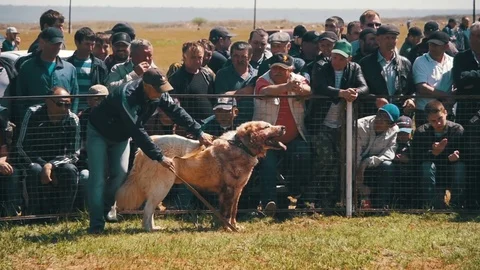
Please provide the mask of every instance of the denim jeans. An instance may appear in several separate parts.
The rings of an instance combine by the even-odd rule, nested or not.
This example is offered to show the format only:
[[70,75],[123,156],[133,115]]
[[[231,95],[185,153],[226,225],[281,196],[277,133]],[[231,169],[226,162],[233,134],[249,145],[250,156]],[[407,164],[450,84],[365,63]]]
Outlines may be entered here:
[[87,199],[87,204],[90,217],[90,230],[103,230],[105,223],[104,215],[108,212],[115,201],[115,194],[126,178],[127,174],[130,149],[128,140],[120,142],[112,142],[103,137],[92,125],[88,124],[87,131],[87,142],[88,162],[89,174],[86,191]]
[[[458,206],[462,205],[464,198],[466,168],[465,163],[460,161],[439,166],[430,161],[425,161],[421,163],[422,183],[422,190],[424,201],[428,206],[438,206],[443,196],[437,197],[438,184],[450,188],[451,194],[451,199],[450,201],[452,206]],[[439,181],[440,177],[443,181]]]
[[364,180],[366,185],[372,189],[371,198],[371,203],[374,208],[382,208],[390,205],[391,191],[395,169],[394,164],[390,161],[385,161],[376,167],[371,168],[367,168],[364,173]]

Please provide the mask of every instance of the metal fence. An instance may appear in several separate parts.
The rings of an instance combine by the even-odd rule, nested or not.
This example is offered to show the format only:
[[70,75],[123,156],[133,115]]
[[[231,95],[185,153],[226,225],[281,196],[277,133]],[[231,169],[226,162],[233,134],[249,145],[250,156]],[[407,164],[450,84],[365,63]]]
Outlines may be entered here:
[[[305,100],[290,96],[286,100],[290,107],[285,107],[283,99],[246,96],[237,96],[238,115],[230,122],[232,111],[224,110],[215,112],[213,108],[219,96],[207,95],[177,95],[180,104],[201,123],[205,131],[216,136],[252,118],[255,111],[254,106],[268,106],[261,116],[297,129],[292,138],[287,138],[287,151],[272,151],[267,154],[268,159],[260,160],[242,194],[239,205],[240,212],[257,212],[270,200],[276,201],[278,211],[311,211],[328,212],[333,211],[350,215],[362,212],[389,211],[461,211],[478,212],[480,195],[478,183],[479,173],[478,167],[480,144],[480,97],[458,97],[455,104],[448,100],[444,101],[450,122],[462,124],[462,133],[431,133],[429,138],[418,142],[420,126],[431,119],[422,111],[404,111],[402,105],[406,97],[390,98],[390,102],[398,104],[402,114],[411,117],[413,124],[413,132],[397,132],[397,127],[391,126],[395,133],[394,145],[389,145],[382,139],[385,134],[373,134],[374,138],[366,138],[359,119],[377,114],[376,98],[364,98],[351,103],[337,102],[324,97],[315,96]],[[86,210],[85,195],[85,184],[88,178],[85,148],[85,122],[77,121],[75,116],[69,115],[70,123],[63,118],[59,120],[40,115],[42,110],[48,115],[45,105],[34,107],[29,114],[19,109],[26,104],[45,103],[44,97],[14,97],[0,100],[10,110],[0,113],[3,120],[10,119],[10,124],[2,120],[1,145],[0,155],[4,160],[0,169],[0,210],[1,220],[42,218],[48,216],[74,215]],[[170,213],[209,212],[186,188],[180,185],[174,187],[164,201],[161,210]],[[176,125],[160,110],[144,125],[149,135],[175,134],[189,136],[183,128]],[[395,152],[392,157],[373,162],[363,170],[357,169],[366,157],[383,155],[382,144],[388,145]],[[440,143],[447,137],[446,159],[441,160],[428,154],[435,143]],[[293,108],[295,102],[305,107],[304,122],[298,123],[284,109]],[[45,163],[61,161],[63,156],[73,159],[54,166],[51,179],[45,176]],[[81,109],[88,108],[87,95],[77,96]],[[216,206],[217,200],[216,195],[208,193],[204,196]],[[130,165],[134,158],[135,145],[132,141]],[[452,162],[448,157],[453,154],[459,156]],[[212,104],[201,109],[195,104]],[[54,101],[50,106],[65,106]],[[5,163],[11,164],[11,169]]]

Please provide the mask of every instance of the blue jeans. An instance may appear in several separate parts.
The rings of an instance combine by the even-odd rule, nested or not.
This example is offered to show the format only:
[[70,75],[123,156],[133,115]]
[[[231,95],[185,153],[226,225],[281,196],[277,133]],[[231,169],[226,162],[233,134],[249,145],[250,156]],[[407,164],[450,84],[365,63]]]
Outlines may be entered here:
[[[464,198],[465,181],[466,169],[465,163],[460,161],[452,163],[440,165],[440,166],[430,161],[425,161],[421,163],[422,183],[422,192],[425,203],[430,206],[436,206],[440,203],[441,205],[441,196],[437,198],[437,189],[438,185],[442,185],[445,187],[449,187],[451,191],[451,205],[456,206],[462,205]],[[451,182],[447,182],[446,179],[451,179]],[[439,178],[443,178],[443,181],[439,181]]]
[[[287,168],[284,172],[293,177],[291,178],[296,182],[291,182],[289,186],[290,193],[294,195],[300,194],[302,189],[308,184],[310,184],[311,172],[311,159],[310,144],[298,136],[297,138],[287,144],[287,150],[268,150],[264,159],[260,162],[259,166],[261,193],[261,200],[264,205],[270,201],[277,201],[276,191],[277,177],[277,172],[279,168]],[[283,156],[283,166],[278,164]]]
[[115,194],[126,178],[127,174],[130,149],[128,140],[120,142],[112,142],[103,137],[90,123],[87,128],[87,146],[89,174],[86,191],[87,199],[87,204],[89,209],[90,221],[90,230],[103,230],[105,223],[104,215],[108,212],[115,201]]
[[371,168],[367,168],[364,173],[365,184],[372,189],[371,198],[371,203],[374,208],[382,208],[390,205],[391,191],[392,184],[395,171],[395,165],[390,161],[385,161],[376,167]]

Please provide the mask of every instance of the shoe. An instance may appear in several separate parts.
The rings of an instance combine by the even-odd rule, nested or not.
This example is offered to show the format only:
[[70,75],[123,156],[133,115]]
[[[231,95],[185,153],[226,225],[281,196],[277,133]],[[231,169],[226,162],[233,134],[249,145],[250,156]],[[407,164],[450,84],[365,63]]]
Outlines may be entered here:
[[264,211],[265,215],[269,217],[273,217],[275,214],[277,207],[276,208],[276,203],[273,201],[269,201],[271,202],[268,202],[264,209]]
[[119,219],[116,210],[116,206],[112,206],[111,210],[105,215],[105,221],[109,223],[118,223],[119,221]]
[[360,208],[363,209],[371,209],[371,201],[368,199],[364,199],[366,200],[361,200],[361,204]]
[[87,233],[93,235],[98,235],[103,234],[104,230],[104,228],[91,228],[91,227],[87,229]]

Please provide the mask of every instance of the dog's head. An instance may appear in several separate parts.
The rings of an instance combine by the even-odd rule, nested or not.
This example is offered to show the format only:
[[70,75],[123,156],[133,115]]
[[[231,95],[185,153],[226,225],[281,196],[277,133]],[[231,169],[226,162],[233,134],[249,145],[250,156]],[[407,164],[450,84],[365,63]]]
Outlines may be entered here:
[[282,143],[277,140],[284,135],[286,131],[284,126],[280,126],[272,125],[266,122],[260,121],[250,121],[252,122],[247,122],[239,126],[236,131],[236,134],[242,141],[250,150],[254,154],[259,157],[264,157],[268,149],[282,150],[286,150],[286,146]]

